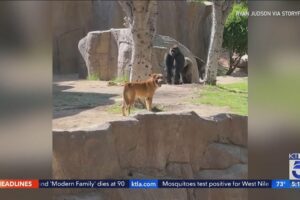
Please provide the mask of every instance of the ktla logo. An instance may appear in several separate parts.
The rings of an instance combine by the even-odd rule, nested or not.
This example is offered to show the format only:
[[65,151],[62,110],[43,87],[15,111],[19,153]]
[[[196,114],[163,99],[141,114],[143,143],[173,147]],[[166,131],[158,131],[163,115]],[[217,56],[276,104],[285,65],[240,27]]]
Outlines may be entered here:
[[293,154],[289,154],[289,179],[292,180],[300,180],[300,153],[291,153]]

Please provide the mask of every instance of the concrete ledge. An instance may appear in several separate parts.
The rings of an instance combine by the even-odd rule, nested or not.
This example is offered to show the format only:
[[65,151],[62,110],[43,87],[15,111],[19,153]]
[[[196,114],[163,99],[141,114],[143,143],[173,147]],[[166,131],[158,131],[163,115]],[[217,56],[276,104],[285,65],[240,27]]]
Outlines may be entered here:
[[[214,179],[218,178],[235,179],[243,179],[247,178],[248,169],[247,164],[247,117],[230,114],[222,114],[208,118],[199,117],[195,112],[173,113],[158,113],[144,112],[124,120],[112,121],[108,123],[94,126],[84,130],[79,129],[66,131],[58,130],[53,130],[53,178],[60,179],[114,179],[151,178],[165,178],[190,179],[197,178]],[[200,191],[191,189],[187,190],[183,189],[179,190],[171,189],[166,190],[162,189],[157,192],[139,190],[132,193],[127,190],[100,190],[95,191],[75,189],[77,190],[56,190],[56,199],[87,199],[91,197],[97,199],[124,199],[124,195],[130,199],[166,199],[180,196],[184,199],[209,199],[218,197],[218,199],[247,199],[247,191],[242,189],[226,190],[216,190],[204,189]],[[76,193],[71,195],[66,193]]]
[[[193,177],[203,169],[207,169],[214,163],[226,162],[226,167],[237,164],[242,160],[241,164],[245,164],[245,155],[240,155],[240,152],[235,153],[232,151],[240,151],[240,148],[247,149],[247,117],[229,114],[223,114],[207,118],[202,118],[192,111],[185,113],[142,113],[126,120],[113,121],[99,126],[95,126],[85,130],[78,130],[80,129],[66,131],[58,130],[53,130],[53,151],[54,155],[53,174],[54,178],[95,178],[99,179],[112,178],[127,178],[136,171],[151,176],[177,176],[179,173],[173,173],[167,170],[167,166],[171,163],[183,163],[191,166],[191,177]],[[205,152],[211,148],[210,144],[227,144],[226,148],[222,148],[222,151],[231,151],[227,153],[222,152],[222,155],[231,155],[227,158],[219,157],[220,161],[210,160]],[[233,158],[240,156],[244,158]]]

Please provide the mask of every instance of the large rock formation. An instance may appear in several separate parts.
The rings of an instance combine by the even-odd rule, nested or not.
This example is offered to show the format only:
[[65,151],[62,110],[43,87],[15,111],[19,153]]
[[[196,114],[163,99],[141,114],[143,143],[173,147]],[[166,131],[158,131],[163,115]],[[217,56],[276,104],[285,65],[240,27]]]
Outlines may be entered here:
[[116,77],[117,70],[118,48],[117,43],[114,38],[110,31],[95,31],[87,33],[87,36],[80,40],[78,46],[80,52],[85,62],[87,69],[87,75],[91,76],[95,76],[103,80],[110,80]]
[[[86,73],[83,60],[78,52],[77,45],[80,39],[84,37],[88,32],[96,30],[107,30],[113,28],[123,28],[123,22],[124,14],[117,1],[96,1],[88,0],[86,1],[57,1],[53,2],[52,11],[53,21],[53,57],[54,73],[79,73],[80,77],[84,77]],[[210,28],[210,22],[209,18],[211,11],[211,7],[197,2],[173,1],[159,1],[158,10],[159,15],[157,25],[157,34],[170,36],[184,45],[195,55],[201,58],[206,58],[209,40]]]
[[[113,29],[105,31],[97,31],[89,32],[86,37],[82,38],[79,42],[78,47],[81,54],[84,59],[87,68],[88,76],[95,76],[103,80],[110,80],[116,78],[129,77],[131,56],[132,56],[132,42],[129,36],[130,29]],[[186,65],[185,75],[186,79],[193,83],[198,83],[199,81],[198,67],[197,62],[192,52],[179,42],[167,36],[155,35],[154,37],[151,62],[152,66],[152,71],[155,73],[165,73],[165,67],[164,58],[170,47],[175,44],[179,46],[182,53],[192,62]]]
[[92,11],[91,13],[92,6],[91,2],[87,1],[52,1],[52,13],[53,35],[53,72],[62,74],[75,73],[86,74],[82,59],[78,51],[77,45],[79,40],[90,30],[92,23]]
[[[222,114],[208,119],[199,117],[195,112],[187,113],[162,113],[158,114],[148,113],[141,114],[123,121],[115,121],[87,130],[53,131],[53,178],[64,179],[106,179],[117,178],[121,179],[146,178],[210,179],[247,179],[247,117],[235,115]],[[134,191],[118,190],[102,190],[90,195],[95,195],[102,199],[177,199],[204,199],[246,199],[247,194],[245,190],[240,189],[228,190],[204,189],[199,190],[187,189],[169,189],[165,190],[161,189],[155,191],[143,190]],[[58,199],[71,199],[72,195],[68,197],[59,195]],[[79,195],[77,199],[85,199]]]

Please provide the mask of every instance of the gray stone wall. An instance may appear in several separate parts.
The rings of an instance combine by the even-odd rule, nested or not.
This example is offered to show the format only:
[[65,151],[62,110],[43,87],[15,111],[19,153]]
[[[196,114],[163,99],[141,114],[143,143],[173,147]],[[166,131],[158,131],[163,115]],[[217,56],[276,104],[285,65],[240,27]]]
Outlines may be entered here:
[[[123,23],[123,19],[124,15],[122,10],[117,1],[89,1],[54,1],[52,6],[53,26],[53,72],[57,74],[79,73],[79,77],[85,77],[87,73],[83,60],[80,55],[77,46],[79,40],[85,36],[89,31],[107,30],[111,28],[124,28]],[[191,50],[193,54],[201,58],[206,59],[208,46],[207,41],[207,36],[211,28],[207,24],[207,20],[211,12],[211,7],[196,3],[190,3],[179,1],[159,1],[159,13],[157,27],[157,34],[166,35],[175,39]]]
[[[235,115],[222,114],[209,118],[202,118],[192,111],[188,113],[163,113],[157,114],[149,113],[141,114],[123,121],[115,121],[86,130],[53,131],[53,178],[62,179],[106,179],[117,178],[121,179],[144,178],[207,179],[246,179],[248,174],[247,135],[247,117]],[[180,190],[185,193],[181,199],[220,199],[247,199],[247,191],[238,189],[228,190],[200,189],[202,190]],[[153,196],[151,192],[138,191],[136,195],[145,196],[140,199],[170,199],[166,196],[172,197],[174,192],[178,193],[180,191],[168,190],[162,194]],[[122,197],[112,198],[114,194],[129,196],[124,190],[113,191],[107,193],[107,197],[102,199],[123,199]],[[105,194],[99,191],[99,195]],[[137,199],[132,197],[127,199]]]

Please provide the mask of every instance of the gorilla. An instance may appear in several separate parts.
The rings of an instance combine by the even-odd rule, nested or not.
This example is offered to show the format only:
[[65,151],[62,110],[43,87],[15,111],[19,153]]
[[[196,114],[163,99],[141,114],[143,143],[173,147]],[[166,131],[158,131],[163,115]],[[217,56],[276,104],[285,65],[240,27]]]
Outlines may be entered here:
[[199,74],[199,78],[202,80],[204,80],[205,76],[205,66],[206,64],[204,60],[200,58],[195,56],[195,58],[197,62],[198,70]]
[[[192,83],[192,61],[189,57],[185,57],[185,63],[182,74],[182,79],[183,83]],[[197,63],[198,72],[199,74],[200,82],[204,80],[205,76],[205,62],[201,59],[198,57],[194,56],[195,59]]]
[[185,83],[192,83],[192,60],[190,58],[186,57],[185,58],[185,62],[182,74],[182,82]]
[[184,56],[177,45],[173,45],[175,46],[171,47],[167,55],[166,54],[165,62],[167,69],[167,82],[168,84],[172,84],[173,72],[174,67],[175,69],[174,85],[175,84],[180,84],[180,77],[183,77],[183,71],[185,63],[185,58]]

